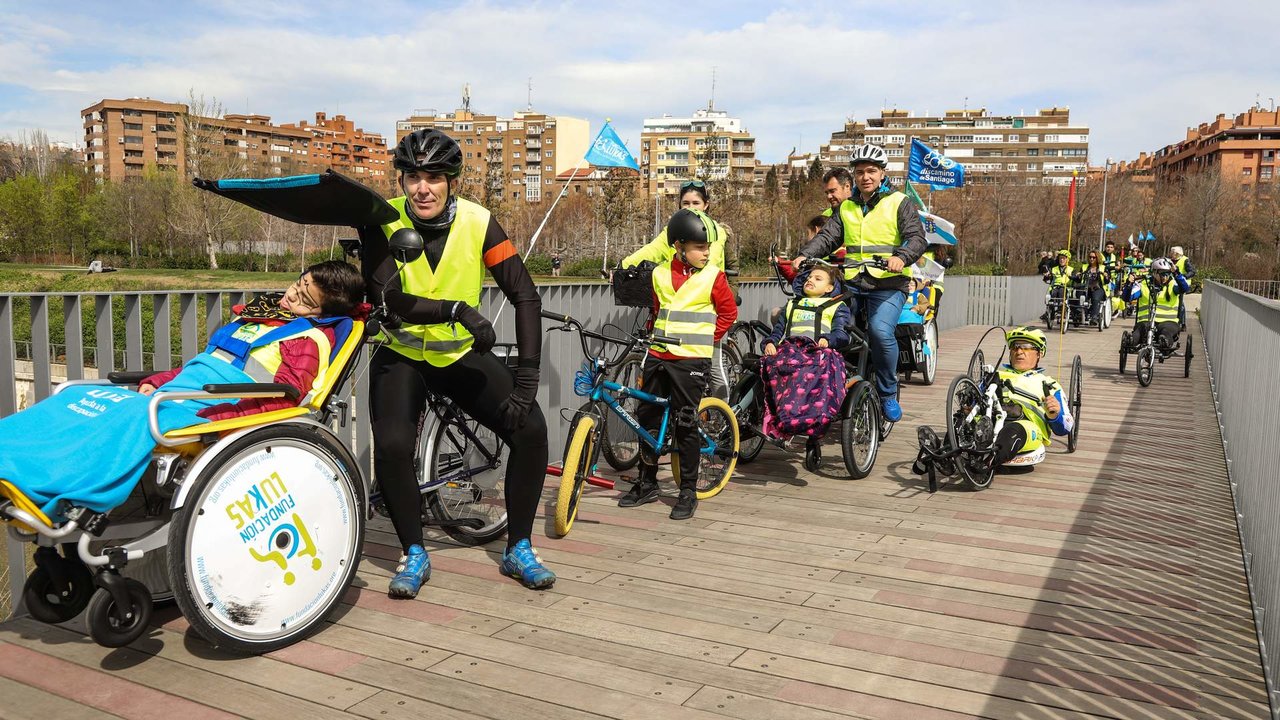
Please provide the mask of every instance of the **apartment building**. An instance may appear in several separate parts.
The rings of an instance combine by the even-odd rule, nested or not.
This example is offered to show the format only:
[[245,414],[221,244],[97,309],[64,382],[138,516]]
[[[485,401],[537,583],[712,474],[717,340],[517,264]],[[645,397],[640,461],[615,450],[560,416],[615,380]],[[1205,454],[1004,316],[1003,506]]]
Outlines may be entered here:
[[100,180],[118,180],[141,175],[148,165],[185,175],[195,172],[187,156],[189,139],[203,149],[215,149],[239,156],[248,171],[257,174],[286,175],[314,168],[310,152],[312,133],[308,130],[272,125],[269,115],[227,114],[220,118],[190,116],[186,104],[161,102],[146,98],[131,98],[122,100],[105,99],[81,111],[85,136],[85,161],[89,170]]
[[1255,107],[1232,118],[1220,113],[1213,121],[1188,129],[1183,140],[1166,146],[1149,155],[1142,153],[1137,160],[1120,164],[1119,171],[1166,180],[1173,179],[1204,169],[1217,168],[1223,178],[1247,186],[1264,186],[1277,181],[1280,152],[1280,111]]
[[942,115],[913,115],[910,110],[894,109],[883,110],[878,118],[869,118],[865,121],[850,120],[821,147],[819,155],[825,166],[847,166],[851,152],[856,145],[869,142],[884,147],[890,161],[888,170],[892,183],[899,184],[906,173],[912,138],[918,139],[964,165],[968,183],[1069,184],[1074,170],[1084,174],[1087,167],[1089,132],[1088,126],[1071,122],[1068,108],[1040,109],[1035,115],[992,115],[984,108],[945,111]]
[[282,128],[301,129],[311,132],[310,154],[312,163],[318,167],[330,167],[343,174],[376,185],[385,183],[391,171],[391,156],[385,140],[381,134],[368,132],[340,113],[330,119],[325,112],[316,112],[314,124],[303,121],[283,125]]
[[585,155],[590,141],[588,121],[582,119],[518,110],[509,118],[477,113],[465,107],[448,114],[438,114],[433,110],[419,110],[396,123],[396,142],[413,131],[423,128],[436,128],[458,141],[463,151],[464,172],[495,191],[500,189],[505,198],[537,202],[556,194],[556,177],[575,168]]
[[741,120],[730,116],[727,112],[710,108],[696,110],[690,117],[673,117],[667,114],[657,118],[646,118],[643,123],[639,162],[643,179],[649,194],[675,195],[682,181],[691,178],[713,181],[734,180],[753,188],[756,163],[754,137],[743,128]]

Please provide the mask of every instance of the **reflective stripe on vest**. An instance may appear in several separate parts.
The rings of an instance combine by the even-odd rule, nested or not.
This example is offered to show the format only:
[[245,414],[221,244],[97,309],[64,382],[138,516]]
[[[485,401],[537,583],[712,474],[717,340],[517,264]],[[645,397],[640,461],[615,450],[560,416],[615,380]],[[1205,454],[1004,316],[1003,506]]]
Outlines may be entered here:
[[1149,322],[1154,308],[1155,322],[1178,322],[1178,308],[1180,301],[1180,296],[1174,292],[1174,284],[1171,280],[1163,289],[1153,289],[1149,283],[1144,282],[1142,286],[1145,301],[1142,305],[1141,321]]
[[[621,267],[632,267],[645,260],[653,261],[657,265],[667,264],[675,255],[675,248],[668,242],[665,226],[651,242],[623,260],[620,264]],[[713,226],[713,234],[709,241],[710,252],[709,263],[720,268],[725,268],[725,261],[727,234],[719,224],[712,220]],[[655,254],[650,251],[651,246],[657,246]]]
[[[906,198],[903,193],[895,191],[881,198],[868,215],[864,216],[861,205],[853,200],[846,200],[838,207],[844,234],[844,243],[847,250],[846,259],[851,262],[859,262],[871,259],[875,255],[890,254],[903,244],[898,223],[898,209]],[[866,272],[875,278],[911,276],[911,266],[907,264],[902,272],[893,272],[872,268],[863,268],[859,271],[846,271],[846,279],[853,279],[858,272]]]
[[688,277],[678,290],[673,287],[672,266],[668,263],[655,269],[652,275],[652,284],[659,303],[659,312],[654,324],[654,333],[679,339],[682,344],[669,346],[654,345],[655,350],[680,357],[693,358],[711,358],[714,353],[714,337],[717,315],[712,297],[713,286],[721,271],[717,266],[710,265]]
[[[490,212],[482,206],[458,197],[456,214],[446,239],[443,252],[435,272],[424,254],[403,266],[401,280],[403,293],[430,299],[460,300],[475,308],[479,308],[484,271],[483,246],[490,219]],[[403,323],[397,330],[385,329],[391,339],[390,348],[411,359],[424,360],[437,368],[450,365],[469,351],[473,340],[472,336],[462,325],[446,323],[426,324]],[[381,227],[388,240],[396,230],[413,227],[407,213],[406,198],[402,196],[387,201],[400,212],[400,219]]]
[[[811,298],[805,297],[789,299],[786,311],[786,329],[783,336],[790,337],[808,337],[816,342],[824,332],[829,333],[833,326],[835,316],[842,301],[826,298]],[[821,306],[830,303],[826,308]]]
[[[332,347],[328,337],[320,329],[308,325],[307,329],[282,337],[278,337],[267,343],[251,349],[244,363],[242,370],[257,383],[273,383],[283,360],[280,347],[284,341],[301,338],[309,338],[316,343],[319,361],[314,381],[306,396],[299,401],[299,405],[306,404],[321,386],[329,365]],[[234,339],[252,344],[256,340],[279,329],[280,325],[269,325],[261,323],[235,321],[240,323],[232,335]],[[232,365],[239,365],[239,360],[235,354],[225,349],[215,347],[210,350],[212,355]]]
[[[1012,369],[1007,365],[1003,365],[997,373],[1001,384],[1007,380],[1017,389],[1039,398],[1045,397],[1043,383],[1050,382],[1054,393],[1061,389],[1057,382],[1037,370],[1031,370],[1024,373]],[[1043,437],[1045,446],[1051,444],[1051,433],[1043,407],[1019,395],[1002,391],[1002,402],[1015,404],[1024,410],[1024,418],[1034,423]],[[1069,412],[1065,405],[1060,412]]]

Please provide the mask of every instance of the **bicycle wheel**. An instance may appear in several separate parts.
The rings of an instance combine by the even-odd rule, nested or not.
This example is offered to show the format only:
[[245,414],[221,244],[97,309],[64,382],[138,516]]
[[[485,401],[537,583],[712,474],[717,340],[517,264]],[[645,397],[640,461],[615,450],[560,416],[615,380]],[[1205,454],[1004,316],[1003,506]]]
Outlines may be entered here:
[[1073,418],[1073,425],[1067,440],[1067,447],[1068,453],[1073,453],[1077,446],[1080,427],[1082,400],[1082,364],[1080,356],[1076,355],[1073,360],[1067,394],[1068,405]]
[[981,348],[975,350],[971,357],[966,375],[968,377],[976,383],[981,380],[982,367],[985,363],[985,358]]
[[[984,398],[976,383],[966,376],[959,376],[952,381],[948,391],[947,410],[948,425],[947,432],[948,447],[960,448],[963,452],[955,458],[954,465],[957,471],[974,490],[984,489],[991,484],[994,474],[992,446],[994,442],[993,425],[983,410]],[[971,420],[969,416],[976,407],[979,411]]]
[[[737,409],[736,415],[740,436],[738,463],[750,463],[757,457],[764,447],[765,439],[761,432],[763,417],[763,384],[757,380],[753,382],[740,381],[734,388],[730,398],[730,406]],[[751,399],[746,405],[739,407],[742,403],[744,394],[750,392]]]
[[562,537],[569,532],[576,517],[582,492],[596,462],[598,430],[597,417],[589,408],[575,415],[570,429],[569,439],[562,465],[562,470],[555,510],[555,529],[557,534]]
[[[613,469],[621,471],[631,469],[640,461],[640,442],[634,431],[620,419],[608,413],[596,422],[602,422],[604,431],[601,435],[600,448],[607,462]],[[611,371],[609,379],[625,387],[640,388],[642,358],[638,354],[626,359]],[[623,409],[634,417],[640,405],[640,401],[634,398],[627,398],[619,401]]]
[[1122,376],[1125,372],[1131,339],[1131,333],[1127,330],[1122,333],[1122,340],[1119,355],[1119,371]]
[[1193,336],[1189,334],[1186,336],[1185,347],[1184,378],[1189,377],[1191,368],[1191,361],[1194,356],[1192,348],[1193,346]]
[[1139,383],[1143,388],[1149,386],[1153,378],[1155,349],[1149,345],[1140,349],[1137,356],[1135,371],[1137,375]]
[[[705,397],[699,405],[698,427],[702,440],[697,486],[697,498],[701,500],[713,497],[723,490],[736,466],[739,450],[739,431],[734,413],[724,401],[714,397]],[[672,452],[672,470],[676,484],[681,482],[679,452]]]
[[487,544],[502,536],[507,528],[505,480],[509,450],[495,434],[450,404],[442,412],[427,434],[422,461],[424,486],[438,489],[428,492],[425,498],[430,514],[442,523],[441,528],[451,539],[468,546]]
[[841,435],[842,452],[846,470],[853,479],[860,479],[866,477],[873,467],[880,444],[879,420],[880,408],[875,395],[871,390],[869,383],[864,381],[855,384],[846,402],[842,420]]
[[924,325],[925,339],[930,352],[926,357],[925,367],[921,375],[921,379],[924,385],[932,385],[935,381],[937,368],[938,346],[938,334],[936,322],[932,320],[927,320]]

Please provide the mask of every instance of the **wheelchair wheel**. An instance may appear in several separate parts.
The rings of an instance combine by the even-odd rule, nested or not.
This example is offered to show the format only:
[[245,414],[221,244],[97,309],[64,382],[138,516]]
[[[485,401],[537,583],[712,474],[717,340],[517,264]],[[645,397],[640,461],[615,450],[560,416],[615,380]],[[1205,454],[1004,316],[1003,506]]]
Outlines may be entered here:
[[1125,372],[1131,340],[1131,333],[1127,330],[1123,332],[1121,345],[1119,353],[1119,370],[1122,376]]
[[924,325],[925,339],[930,351],[926,357],[921,379],[924,385],[932,385],[935,381],[937,368],[938,346],[938,333],[936,323],[932,320],[927,320]]
[[880,419],[880,409],[875,395],[872,391],[868,380],[855,384],[846,400],[841,426],[841,440],[843,460],[847,471],[852,478],[859,479],[866,477],[874,465],[881,439],[879,431]]
[[[697,498],[701,500],[713,497],[724,489],[736,465],[739,449],[739,431],[735,416],[723,400],[713,397],[706,397],[699,403],[698,426],[702,441],[697,487]],[[680,465],[678,453],[672,453],[672,470],[676,484],[680,483]]]
[[[640,458],[640,442],[634,431],[617,417],[610,417],[610,413],[601,418],[604,429],[601,435],[600,447],[606,461],[613,469],[621,471],[635,467]],[[642,357],[634,356],[625,360],[610,372],[610,379],[625,387],[640,388]],[[620,400],[621,406],[629,413],[634,416],[641,402],[633,397]]]
[[1067,440],[1067,447],[1068,453],[1073,453],[1077,446],[1080,427],[1080,416],[1082,404],[1082,364],[1080,356],[1076,355],[1073,359],[1069,383],[1067,390],[1067,400],[1073,419],[1073,425]]
[[1146,387],[1150,385],[1153,377],[1155,357],[1155,351],[1153,347],[1149,346],[1145,346],[1138,351],[1135,369],[1139,382],[1142,387]]
[[975,350],[970,359],[966,376],[976,383],[981,380],[982,367],[985,362],[985,358],[981,348]]
[[244,653],[264,653],[290,645],[318,629],[349,587],[360,561],[366,513],[364,484],[351,453],[327,428],[308,422],[287,422],[252,430],[217,449],[209,463],[188,477],[180,507],[175,511],[169,532],[169,578],[179,606],[191,626],[212,645]]
[[562,537],[568,534],[577,515],[580,497],[586,485],[586,479],[591,473],[596,461],[599,444],[596,440],[599,436],[597,421],[598,414],[589,402],[575,415],[569,430],[569,438],[562,465],[562,470],[555,510],[555,532]]
[[[753,400],[749,406],[743,408],[738,412],[737,420],[740,436],[740,442],[738,458],[738,463],[750,463],[759,455],[765,444],[765,438],[759,431],[762,426],[763,418],[763,399],[760,394],[764,391],[762,382],[755,385]],[[737,407],[741,400],[742,382],[733,388],[729,403],[731,407]]]
[[[62,623],[74,618],[86,608],[95,591],[92,572],[76,557],[64,558],[52,548],[38,548],[36,566],[27,578],[23,588],[23,603],[34,619],[50,624]],[[55,572],[62,577],[62,582],[54,581]],[[51,567],[56,562],[57,568]]]
[[1194,355],[1192,348],[1193,346],[1193,335],[1187,334],[1185,343],[1184,379],[1185,378],[1189,377],[1191,369],[1191,362]]
[[152,597],[145,585],[133,579],[121,578],[130,604],[127,608],[118,607],[113,596],[106,588],[98,588],[89,601],[86,611],[86,623],[91,638],[101,646],[111,648],[124,647],[139,639],[148,629],[153,609]]
[[[426,494],[425,499],[431,516],[442,523],[440,527],[451,539],[468,546],[483,545],[499,538],[507,531],[505,480],[509,449],[495,433],[455,408],[432,425],[422,456],[426,486],[434,489]],[[458,524],[465,519],[471,524]]]

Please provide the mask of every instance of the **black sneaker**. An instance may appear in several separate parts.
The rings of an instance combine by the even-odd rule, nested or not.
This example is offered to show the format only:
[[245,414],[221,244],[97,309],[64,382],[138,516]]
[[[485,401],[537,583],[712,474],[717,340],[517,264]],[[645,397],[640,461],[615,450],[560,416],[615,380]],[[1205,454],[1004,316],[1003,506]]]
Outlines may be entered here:
[[632,485],[629,491],[618,500],[618,506],[623,508],[640,506],[655,501],[659,495],[659,490],[656,483],[639,481]]
[[673,520],[685,520],[692,517],[697,506],[698,502],[696,495],[682,492],[679,497],[669,516]]

